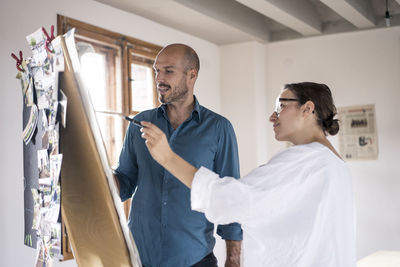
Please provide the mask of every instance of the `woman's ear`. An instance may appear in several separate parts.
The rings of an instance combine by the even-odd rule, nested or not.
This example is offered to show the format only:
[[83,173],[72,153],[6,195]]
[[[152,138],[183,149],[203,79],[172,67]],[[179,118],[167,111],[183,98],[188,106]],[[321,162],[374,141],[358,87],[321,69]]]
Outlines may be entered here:
[[313,114],[315,111],[315,106],[313,102],[309,100],[310,101],[308,101],[303,105],[304,107],[303,114],[308,116],[309,115]]

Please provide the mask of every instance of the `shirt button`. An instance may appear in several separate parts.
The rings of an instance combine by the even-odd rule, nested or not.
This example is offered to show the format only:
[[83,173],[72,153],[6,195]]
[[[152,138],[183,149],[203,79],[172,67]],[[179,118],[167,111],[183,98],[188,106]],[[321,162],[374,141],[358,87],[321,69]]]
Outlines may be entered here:
[[163,205],[166,205],[168,203],[165,201],[164,200]]

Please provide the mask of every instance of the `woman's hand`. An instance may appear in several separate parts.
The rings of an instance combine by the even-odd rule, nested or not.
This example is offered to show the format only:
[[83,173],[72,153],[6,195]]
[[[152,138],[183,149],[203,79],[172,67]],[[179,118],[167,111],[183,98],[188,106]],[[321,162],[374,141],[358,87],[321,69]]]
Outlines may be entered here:
[[142,133],[142,138],[146,139],[146,145],[150,153],[155,160],[177,178],[184,184],[191,189],[192,182],[197,169],[172,151],[165,135],[158,127],[151,123],[143,121],[140,121],[144,127],[140,129]]
[[141,121],[142,125],[145,127],[141,128],[142,136],[146,140],[145,142],[148,149],[153,158],[160,164],[164,166],[168,160],[172,159],[174,153],[171,149],[168,142],[166,137],[163,131],[161,130],[155,125],[149,122]]

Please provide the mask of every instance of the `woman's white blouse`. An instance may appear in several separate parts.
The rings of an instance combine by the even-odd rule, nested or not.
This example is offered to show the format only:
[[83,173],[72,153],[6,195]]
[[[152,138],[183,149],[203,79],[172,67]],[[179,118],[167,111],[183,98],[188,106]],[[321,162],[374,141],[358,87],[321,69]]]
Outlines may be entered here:
[[244,177],[238,180],[228,177],[220,179],[218,175],[203,167],[196,172],[192,186],[191,197],[192,210],[204,212],[209,221],[220,224],[226,224],[234,222],[241,222],[244,233],[243,248],[244,266],[249,267],[261,266],[274,267],[356,267],[355,242],[355,219],[351,175],[346,164],[322,144],[314,142],[310,144],[293,146],[276,155],[265,165],[258,167]]

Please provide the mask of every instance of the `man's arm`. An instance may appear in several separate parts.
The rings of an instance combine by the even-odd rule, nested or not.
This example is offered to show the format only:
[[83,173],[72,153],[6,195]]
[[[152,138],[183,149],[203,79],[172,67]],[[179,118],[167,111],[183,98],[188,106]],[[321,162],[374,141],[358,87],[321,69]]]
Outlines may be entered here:
[[242,242],[241,240],[235,241],[237,240],[225,240],[226,242],[227,253],[226,258],[225,267],[240,267],[241,244]]
[[[215,160],[215,172],[219,174],[221,177],[228,176],[236,178],[240,178],[239,161],[237,142],[233,127],[229,121],[219,124],[219,132],[222,134],[220,140]],[[218,228],[222,231],[216,231],[226,242],[227,256],[226,258],[225,267],[239,267],[240,265],[242,231],[240,225],[236,223],[228,225],[219,225]]]
[[134,131],[136,126],[129,125],[125,135],[123,146],[120,154],[118,166],[117,168],[113,170],[113,174],[114,180],[118,190],[120,197],[123,202],[131,197],[136,187],[138,176],[138,171],[136,163],[136,156],[134,148],[134,137],[133,139]]

